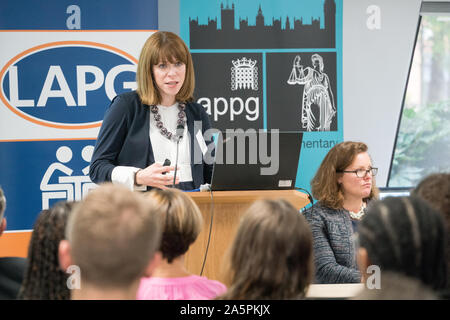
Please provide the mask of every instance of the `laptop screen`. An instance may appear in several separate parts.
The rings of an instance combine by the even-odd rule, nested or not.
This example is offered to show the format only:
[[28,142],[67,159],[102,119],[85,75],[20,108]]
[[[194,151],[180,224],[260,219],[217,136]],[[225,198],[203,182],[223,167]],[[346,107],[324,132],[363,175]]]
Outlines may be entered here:
[[409,196],[412,188],[401,188],[391,187],[393,188],[385,187],[380,187],[379,190],[379,196],[380,200],[382,200],[387,197],[405,197]]
[[217,140],[213,173],[211,187],[213,191],[238,190],[270,190],[291,189],[295,188],[302,137],[302,132],[280,132],[275,130],[269,131],[258,131],[250,129],[244,132],[230,131],[219,135]]

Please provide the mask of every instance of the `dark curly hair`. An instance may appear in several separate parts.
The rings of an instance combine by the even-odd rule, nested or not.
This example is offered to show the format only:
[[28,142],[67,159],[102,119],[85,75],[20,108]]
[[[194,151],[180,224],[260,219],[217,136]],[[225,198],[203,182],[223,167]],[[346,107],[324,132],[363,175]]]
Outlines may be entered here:
[[446,284],[445,237],[445,228],[443,219],[440,213],[435,210],[424,200],[416,196],[408,197],[389,197],[370,205],[358,228],[360,246],[366,249],[371,264],[379,266],[382,272],[387,271],[398,272],[410,277],[421,280],[424,284],[437,291],[444,289]]
[[60,269],[58,257],[58,249],[60,241],[65,239],[65,230],[68,217],[72,210],[75,204],[74,202],[63,202],[57,203],[51,208],[40,213],[35,223],[29,247],[27,261],[27,269],[18,295],[18,299],[29,300],[70,300],[70,291],[67,286],[66,282],[69,275]]

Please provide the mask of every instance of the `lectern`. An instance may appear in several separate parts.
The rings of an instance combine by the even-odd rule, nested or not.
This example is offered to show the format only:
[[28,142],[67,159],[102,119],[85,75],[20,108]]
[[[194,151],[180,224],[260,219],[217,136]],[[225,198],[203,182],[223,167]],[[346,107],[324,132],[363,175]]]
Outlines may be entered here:
[[213,191],[213,201],[210,192],[196,192],[188,193],[199,207],[203,215],[204,223],[202,231],[185,256],[185,265],[189,272],[196,274],[200,274],[203,263],[208,241],[211,218],[211,211],[213,208],[213,218],[210,242],[206,261],[202,275],[208,278],[224,282],[222,271],[222,267],[225,255],[233,239],[242,215],[245,211],[255,200],[262,199],[277,199],[281,198],[286,200],[299,210],[305,206],[310,202],[306,194],[295,190],[260,190],[256,191]]

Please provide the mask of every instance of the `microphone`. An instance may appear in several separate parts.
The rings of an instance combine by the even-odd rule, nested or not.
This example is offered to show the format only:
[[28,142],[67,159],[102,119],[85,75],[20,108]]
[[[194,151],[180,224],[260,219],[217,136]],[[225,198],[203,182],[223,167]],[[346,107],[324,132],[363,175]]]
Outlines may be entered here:
[[178,141],[182,139],[184,131],[184,126],[183,124],[179,124],[176,129],[176,135],[178,139]]
[[177,172],[178,159],[179,143],[183,136],[184,130],[184,124],[178,124],[176,131],[177,141],[176,156],[175,169],[174,174],[173,183],[172,187],[175,187],[176,176]]
[[[163,166],[170,166],[171,162],[170,159],[166,158],[163,164]],[[164,175],[167,173],[165,172],[161,173]]]

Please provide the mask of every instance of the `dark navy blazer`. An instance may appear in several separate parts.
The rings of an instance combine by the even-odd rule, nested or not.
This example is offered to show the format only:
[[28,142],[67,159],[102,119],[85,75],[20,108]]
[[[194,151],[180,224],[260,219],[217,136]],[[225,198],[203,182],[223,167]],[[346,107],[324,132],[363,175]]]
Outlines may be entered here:
[[[131,166],[141,168],[145,168],[155,162],[154,155],[149,135],[150,115],[150,107],[142,103],[136,91],[132,91],[116,96],[113,100],[105,115],[97,140],[92,159],[89,172],[91,180],[96,183],[111,181],[111,173],[116,166]],[[208,115],[202,105],[195,103],[187,103],[185,108],[188,130],[190,135],[191,155],[191,164],[193,183],[196,188],[205,183],[211,183],[212,165],[206,164],[203,158],[198,159],[202,152],[196,137],[198,131],[202,129],[202,134],[211,127]],[[212,138],[206,142],[207,146],[213,142]]]
[[0,259],[0,300],[15,300],[19,292],[23,279],[25,275],[27,263],[27,259],[18,257],[5,257]]

